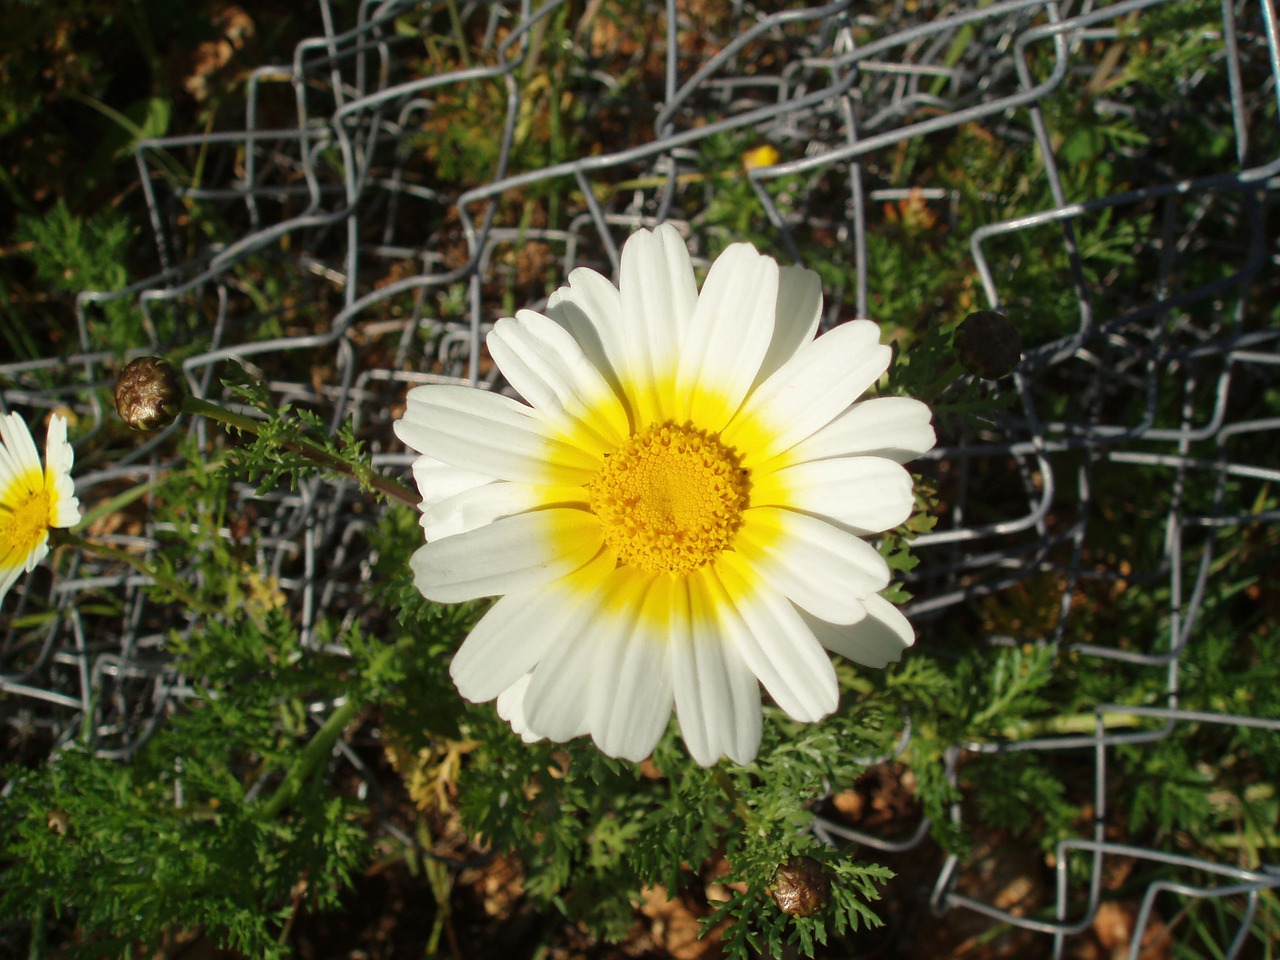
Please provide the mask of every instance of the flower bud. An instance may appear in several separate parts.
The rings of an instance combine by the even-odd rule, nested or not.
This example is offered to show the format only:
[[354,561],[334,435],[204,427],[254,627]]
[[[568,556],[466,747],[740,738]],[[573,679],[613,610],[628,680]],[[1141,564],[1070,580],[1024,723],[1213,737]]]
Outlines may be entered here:
[[961,365],[969,372],[983,379],[994,380],[1011,373],[1021,359],[1022,343],[1017,328],[1003,314],[993,311],[979,311],[970,314],[958,327],[954,340],[954,350]]
[[148,431],[172,424],[180,411],[185,392],[176,372],[169,362],[159,357],[147,356],[132,360],[120,373],[114,392],[116,407],[121,418],[133,429]]
[[777,868],[769,892],[780,910],[791,917],[808,917],[824,909],[830,901],[831,887],[830,877],[821,863],[811,856],[791,857]]

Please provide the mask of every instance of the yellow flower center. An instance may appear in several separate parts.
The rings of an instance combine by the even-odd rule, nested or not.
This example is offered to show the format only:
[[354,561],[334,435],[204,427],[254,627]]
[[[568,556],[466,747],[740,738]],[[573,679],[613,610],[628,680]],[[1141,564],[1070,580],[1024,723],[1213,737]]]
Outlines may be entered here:
[[42,472],[33,471],[18,477],[0,496],[0,557],[7,566],[23,564],[50,528],[52,516],[52,503]]
[[749,478],[734,450],[721,444],[717,437],[691,426],[670,421],[649,426],[608,456],[602,469],[587,486],[592,510],[602,523],[605,542],[615,549],[621,562],[652,572],[685,573],[703,565],[730,546],[748,504]]

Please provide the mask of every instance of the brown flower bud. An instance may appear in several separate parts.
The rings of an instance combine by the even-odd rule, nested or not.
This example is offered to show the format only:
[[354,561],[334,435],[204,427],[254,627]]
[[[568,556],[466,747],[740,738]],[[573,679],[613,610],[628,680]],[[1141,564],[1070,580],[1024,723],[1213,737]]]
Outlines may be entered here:
[[147,431],[166,426],[173,422],[180,411],[185,391],[175,370],[169,362],[159,357],[145,356],[132,361],[120,372],[114,392],[116,407],[121,418],[133,429]]
[[68,834],[71,827],[69,814],[66,811],[59,808],[55,808],[47,812],[46,823],[49,830],[57,835],[64,836]]
[[979,311],[970,314],[960,325],[955,334],[954,349],[958,360],[965,370],[983,379],[995,380],[1010,373],[1022,358],[1022,343],[1017,327],[1002,314],[995,311]]
[[780,910],[791,917],[808,917],[824,909],[830,901],[831,880],[823,865],[815,859],[807,856],[791,857],[777,868],[769,892]]

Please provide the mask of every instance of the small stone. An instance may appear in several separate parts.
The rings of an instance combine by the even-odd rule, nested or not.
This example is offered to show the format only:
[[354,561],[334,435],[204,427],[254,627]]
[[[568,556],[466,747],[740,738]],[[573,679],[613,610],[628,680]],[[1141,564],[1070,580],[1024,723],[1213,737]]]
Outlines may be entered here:
[[987,310],[971,313],[958,327],[954,340],[954,349],[958,360],[965,370],[983,379],[995,380],[1012,372],[1022,357],[1022,342],[1016,326],[1002,313]]
[[171,424],[180,412],[185,392],[176,372],[169,362],[159,357],[145,356],[132,361],[120,372],[114,393],[117,411],[124,422],[134,429],[146,431],[154,430]]

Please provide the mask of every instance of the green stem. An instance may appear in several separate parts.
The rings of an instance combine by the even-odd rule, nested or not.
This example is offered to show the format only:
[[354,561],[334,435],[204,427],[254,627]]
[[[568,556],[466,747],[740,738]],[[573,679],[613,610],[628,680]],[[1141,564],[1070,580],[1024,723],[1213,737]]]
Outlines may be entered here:
[[[283,447],[305,457],[323,468],[352,478],[361,484],[372,488],[391,498],[415,507],[419,504],[420,498],[406,486],[377,472],[368,466],[351,464],[342,460],[316,444],[304,439],[279,441]],[[182,411],[189,414],[202,416],[256,436],[260,435],[262,423],[250,417],[229,410],[197,397],[187,396],[183,400]]]
[[88,540],[71,533],[61,532],[57,538],[60,542],[77,548],[84,552],[122,562],[148,577],[192,609],[209,616],[217,616],[222,611],[196,597],[180,582],[138,556],[108,545]]
[[354,697],[350,697],[335,709],[286,771],[281,783],[263,805],[263,813],[266,818],[274,818],[290,803],[296,798],[315,769],[328,758],[338,738],[363,705],[362,701]]
[[[266,818],[274,818],[297,797],[314,771],[327,761],[338,738],[364,705],[363,698],[350,694],[344,702],[338,706],[303,748],[286,771],[280,784],[269,798],[265,800],[262,809]],[[389,660],[397,654],[399,647],[388,644],[369,665],[366,674],[375,676],[383,672]]]

